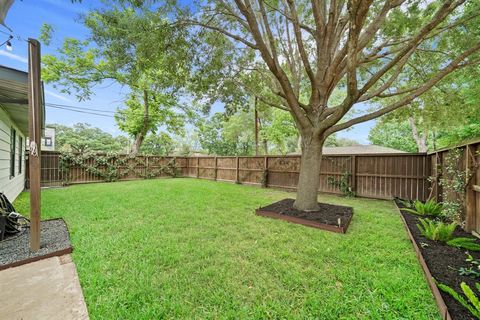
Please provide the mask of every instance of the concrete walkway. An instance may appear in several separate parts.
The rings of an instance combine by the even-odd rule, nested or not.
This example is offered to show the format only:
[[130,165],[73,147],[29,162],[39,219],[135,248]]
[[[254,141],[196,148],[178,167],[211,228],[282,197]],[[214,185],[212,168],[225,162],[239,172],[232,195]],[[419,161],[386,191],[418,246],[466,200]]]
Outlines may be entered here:
[[1,305],[0,318],[16,320],[45,319],[53,320],[58,319],[66,320],[89,319],[87,310],[75,266],[70,254],[59,257],[53,257],[24,265],[0,271],[0,281]]

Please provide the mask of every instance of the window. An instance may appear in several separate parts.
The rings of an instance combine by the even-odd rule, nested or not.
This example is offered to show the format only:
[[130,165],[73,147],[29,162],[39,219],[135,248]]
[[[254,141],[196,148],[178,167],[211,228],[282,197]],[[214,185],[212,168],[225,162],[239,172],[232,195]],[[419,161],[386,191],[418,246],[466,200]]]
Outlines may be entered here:
[[18,173],[20,174],[22,173],[23,161],[23,155],[24,151],[23,138],[22,136],[19,136],[19,151],[18,168]]
[[15,175],[15,163],[16,143],[16,130],[13,128],[11,128],[10,154],[10,176],[12,179]]
[[52,138],[50,137],[45,137],[44,142],[45,146],[50,147],[52,146]]

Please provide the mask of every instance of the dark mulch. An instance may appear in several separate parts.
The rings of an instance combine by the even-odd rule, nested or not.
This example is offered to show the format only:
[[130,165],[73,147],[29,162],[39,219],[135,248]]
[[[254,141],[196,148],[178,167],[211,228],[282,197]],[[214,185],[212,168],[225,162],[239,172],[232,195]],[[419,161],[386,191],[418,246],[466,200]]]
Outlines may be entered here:
[[[419,223],[419,216],[400,210],[403,216],[413,237],[414,238],[433,277],[439,282],[447,285],[463,295],[460,285],[462,281],[467,283],[470,287],[476,291],[475,286],[476,280],[472,277],[459,275],[458,269],[461,267],[469,267],[469,263],[465,261],[466,257],[465,252],[468,250],[454,248],[440,242],[430,240],[422,236],[416,224]],[[467,319],[475,319],[467,310],[447,293],[440,291],[451,316],[454,320]],[[457,227],[454,233],[454,237],[467,237],[472,238],[472,235]],[[480,259],[480,252],[471,251],[470,254],[475,258]],[[396,198],[396,203],[399,209],[405,208],[404,204]],[[480,243],[478,239],[476,243]]]
[[[257,214],[261,214],[261,212],[270,212],[285,216],[285,221],[290,217],[297,218],[305,221],[307,225],[332,231],[336,231],[332,229],[340,229],[336,232],[345,232],[350,222],[353,215],[353,208],[349,207],[322,203],[319,202],[320,210],[316,211],[303,211],[293,208],[294,199],[284,199],[257,210]],[[312,221],[312,225],[308,223]],[[324,229],[322,225],[326,227]],[[300,222],[292,221],[298,223]]]
[[29,248],[29,229],[17,236],[12,237],[0,242],[0,270],[4,269],[11,266],[14,266],[51,256],[71,251],[71,246],[68,229],[63,219],[45,220],[41,222],[41,241],[40,250],[36,252],[31,252]]

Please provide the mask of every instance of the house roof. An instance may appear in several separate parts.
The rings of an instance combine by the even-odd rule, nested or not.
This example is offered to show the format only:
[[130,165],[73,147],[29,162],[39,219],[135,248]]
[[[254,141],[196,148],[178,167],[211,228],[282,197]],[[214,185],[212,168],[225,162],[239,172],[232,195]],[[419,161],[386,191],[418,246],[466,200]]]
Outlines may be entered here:
[[[26,72],[0,65],[0,105],[10,116],[17,126],[24,134],[28,134],[28,73]],[[44,127],[45,119],[44,105],[43,88],[43,83],[42,85],[42,119],[42,128]]]
[[354,145],[356,146],[336,147],[323,147],[323,155],[348,154],[375,154],[396,153],[405,153],[404,151],[398,150],[391,148],[381,146],[373,145]]

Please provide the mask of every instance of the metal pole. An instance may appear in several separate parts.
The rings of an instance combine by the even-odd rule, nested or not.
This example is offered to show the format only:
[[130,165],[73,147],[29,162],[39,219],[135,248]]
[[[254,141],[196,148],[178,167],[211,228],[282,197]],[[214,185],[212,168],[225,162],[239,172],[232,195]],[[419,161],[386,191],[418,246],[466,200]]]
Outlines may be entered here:
[[258,133],[259,129],[258,122],[259,121],[258,117],[257,104],[257,97],[255,97],[254,104],[254,111],[255,121],[254,125],[255,137],[255,155],[258,156],[259,154],[259,131]]

